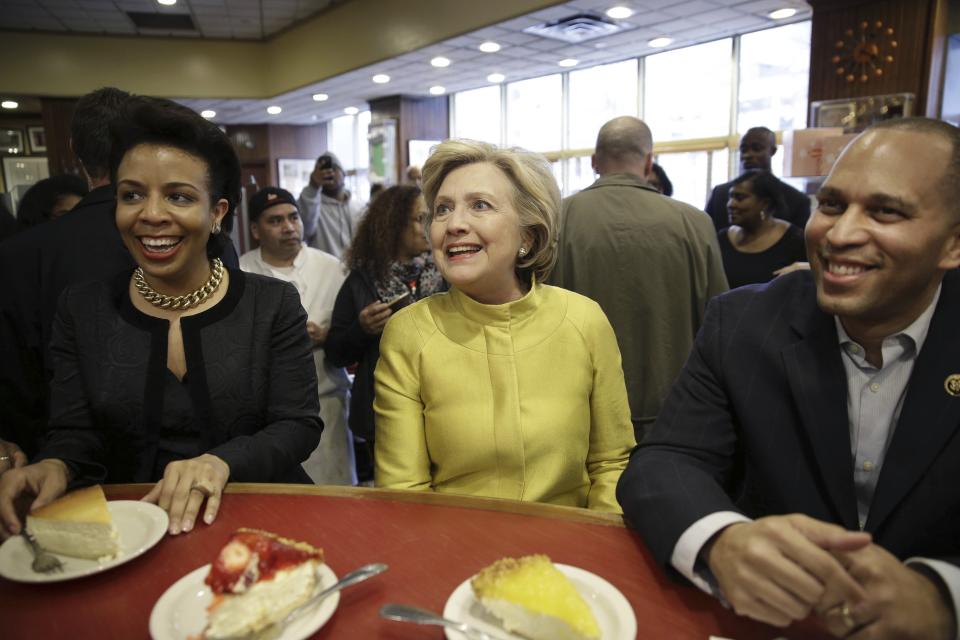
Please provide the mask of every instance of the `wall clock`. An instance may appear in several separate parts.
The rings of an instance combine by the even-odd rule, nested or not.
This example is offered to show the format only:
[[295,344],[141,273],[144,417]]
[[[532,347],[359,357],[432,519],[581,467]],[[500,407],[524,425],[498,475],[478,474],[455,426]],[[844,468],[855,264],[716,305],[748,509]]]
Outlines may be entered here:
[[872,78],[882,77],[884,73],[883,67],[895,61],[893,55],[899,44],[894,38],[894,29],[879,21],[874,22],[862,21],[857,28],[849,28],[845,30],[843,38],[838,40],[835,45],[836,52],[832,58],[836,74],[843,77],[849,83],[859,82],[865,84]]

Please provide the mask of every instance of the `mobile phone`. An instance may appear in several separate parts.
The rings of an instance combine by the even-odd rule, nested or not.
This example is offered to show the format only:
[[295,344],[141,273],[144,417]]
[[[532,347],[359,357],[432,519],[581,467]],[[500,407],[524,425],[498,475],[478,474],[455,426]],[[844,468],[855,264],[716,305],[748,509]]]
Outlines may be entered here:
[[384,301],[392,311],[396,312],[398,310],[403,306],[402,302],[411,294],[408,292],[404,292],[388,300]]
[[321,158],[319,164],[319,168],[323,170],[329,170],[333,168],[333,163],[330,157],[326,156],[326,157]]

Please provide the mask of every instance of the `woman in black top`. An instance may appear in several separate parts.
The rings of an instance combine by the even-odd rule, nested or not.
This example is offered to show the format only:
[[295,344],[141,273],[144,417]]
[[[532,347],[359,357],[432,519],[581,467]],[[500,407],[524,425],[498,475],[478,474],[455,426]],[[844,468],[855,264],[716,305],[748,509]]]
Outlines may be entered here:
[[730,288],[734,288],[748,284],[766,282],[774,278],[778,270],[806,259],[803,230],[777,217],[786,209],[775,178],[767,172],[748,171],[732,181],[727,207],[731,225],[719,231],[718,236],[724,268]]
[[[446,288],[430,254],[422,222],[428,213],[420,187],[404,185],[391,187],[379,193],[362,219],[344,259],[350,272],[341,288],[335,303],[329,333],[324,347],[328,361],[336,367],[357,364],[355,380],[352,388],[348,423],[354,435],[368,443],[359,453],[369,452],[374,438],[373,377],[379,355],[380,336],[390,316],[401,308]],[[365,461],[358,456],[358,475],[361,481],[372,478],[372,455]]]
[[61,296],[50,343],[53,366],[48,437],[35,463],[0,475],[0,538],[21,530],[14,504],[34,498],[34,509],[62,494],[69,486],[103,482],[157,482],[144,500],[157,503],[170,514],[170,534],[191,530],[204,502],[203,520],[209,524],[216,516],[226,480],[257,482],[310,482],[299,465],[318,444],[321,430],[315,371],[305,314],[291,284],[224,268],[219,258],[240,196],[240,166],[226,134],[193,112],[169,101],[144,98],[131,102],[129,117],[114,132],[111,173],[117,194],[115,223],[138,268],[118,274],[112,281],[83,283],[67,288]]

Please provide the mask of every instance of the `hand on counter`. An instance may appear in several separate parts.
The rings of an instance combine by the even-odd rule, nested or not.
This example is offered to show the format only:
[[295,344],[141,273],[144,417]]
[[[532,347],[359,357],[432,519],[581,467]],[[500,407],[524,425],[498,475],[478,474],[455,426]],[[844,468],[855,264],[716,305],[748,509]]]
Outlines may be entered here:
[[46,459],[39,462],[8,471],[0,476],[0,540],[19,534],[22,527],[21,516],[33,510],[50,503],[64,493],[69,481],[69,473],[66,466],[60,459]]
[[220,505],[223,489],[229,477],[229,467],[224,460],[211,454],[204,454],[195,458],[171,462],[166,466],[163,477],[142,500],[157,504],[169,514],[169,534],[174,535],[192,530],[202,505],[206,501],[203,520],[210,525],[216,517]]

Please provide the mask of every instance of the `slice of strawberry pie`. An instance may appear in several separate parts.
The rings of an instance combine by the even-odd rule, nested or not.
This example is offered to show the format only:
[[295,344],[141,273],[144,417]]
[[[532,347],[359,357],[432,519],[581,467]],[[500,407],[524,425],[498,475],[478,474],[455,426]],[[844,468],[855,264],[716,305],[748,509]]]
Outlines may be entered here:
[[250,636],[283,619],[294,609],[304,603],[314,592],[317,582],[317,569],[323,562],[323,551],[303,542],[292,541],[262,530],[242,528],[236,531],[220,552],[205,581],[214,594],[214,600],[208,609],[209,617],[203,637],[211,640]]

